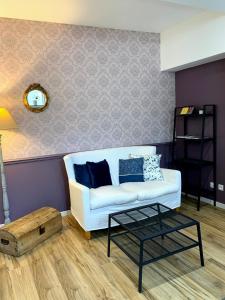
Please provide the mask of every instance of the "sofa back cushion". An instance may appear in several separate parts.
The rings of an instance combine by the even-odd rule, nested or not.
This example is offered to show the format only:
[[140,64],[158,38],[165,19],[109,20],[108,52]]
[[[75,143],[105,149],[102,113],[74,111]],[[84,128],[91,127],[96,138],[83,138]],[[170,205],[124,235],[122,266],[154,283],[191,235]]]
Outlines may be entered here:
[[119,159],[119,181],[120,183],[129,182],[142,182],[144,181],[143,166],[144,162],[144,158],[143,157],[141,158],[122,159]]
[[76,180],[75,178],[73,164],[84,164],[88,161],[97,162],[106,159],[109,165],[110,172],[113,185],[119,185],[119,159],[128,159],[130,154],[141,154],[152,155],[156,154],[156,146],[132,146],[130,147],[110,148],[97,150],[80,152],[68,154],[64,158],[68,178],[72,180]]
[[101,186],[112,185],[111,177],[109,169],[109,166],[106,160],[105,159],[99,162],[87,162],[86,164],[88,169],[92,188],[97,188]]

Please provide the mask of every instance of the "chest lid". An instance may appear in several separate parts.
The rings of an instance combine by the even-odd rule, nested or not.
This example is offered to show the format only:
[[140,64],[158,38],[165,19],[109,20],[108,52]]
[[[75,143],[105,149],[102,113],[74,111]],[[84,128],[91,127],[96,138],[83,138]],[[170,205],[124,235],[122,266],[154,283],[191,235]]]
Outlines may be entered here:
[[0,229],[0,236],[2,233],[5,237],[7,235],[13,239],[18,239],[24,235],[28,234],[27,233],[39,228],[40,226],[57,217],[58,216],[62,217],[61,216],[59,211],[53,208],[49,207],[43,207],[31,213],[30,213],[23,217],[4,226]]

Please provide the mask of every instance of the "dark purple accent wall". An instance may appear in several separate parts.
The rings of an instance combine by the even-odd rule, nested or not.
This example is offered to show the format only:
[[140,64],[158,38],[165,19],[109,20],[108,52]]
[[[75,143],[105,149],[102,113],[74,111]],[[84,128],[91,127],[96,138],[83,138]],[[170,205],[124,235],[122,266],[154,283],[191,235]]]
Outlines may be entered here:
[[[30,212],[43,206],[51,206],[56,208],[61,211],[69,210],[69,195],[67,178],[63,160],[62,159],[63,154],[56,156],[50,156],[33,159],[31,159],[5,162],[5,168],[8,191],[8,196],[10,204],[10,216],[12,220],[14,220]],[[2,201],[0,201],[1,205],[0,223],[3,223]]]
[[[14,220],[30,212],[43,206],[51,206],[61,211],[70,210],[69,197],[68,182],[64,163],[62,158],[64,154],[57,155],[35,158],[31,159],[11,161],[5,162],[5,168],[8,190],[8,194],[10,205],[10,216],[12,220]],[[157,148],[157,153],[162,153],[162,167],[168,166],[170,159],[170,151],[171,147],[170,143],[163,143],[161,144],[156,144]],[[0,189],[0,224],[2,224],[4,219],[3,217],[2,200],[2,192]]]
[[[176,72],[176,106],[195,105],[199,106],[205,104],[217,104],[217,175],[218,183],[225,184],[225,171],[224,173],[225,165],[225,59],[192,68]],[[224,192],[217,191],[218,202],[225,203]],[[209,186],[209,183],[206,184]]]
[[156,154],[160,154],[162,155],[161,160],[161,167],[164,168],[169,168],[171,167],[171,163],[172,153],[171,155],[172,147],[172,143],[170,142],[166,142],[168,143],[155,144],[155,145],[157,148],[156,152],[158,153]]

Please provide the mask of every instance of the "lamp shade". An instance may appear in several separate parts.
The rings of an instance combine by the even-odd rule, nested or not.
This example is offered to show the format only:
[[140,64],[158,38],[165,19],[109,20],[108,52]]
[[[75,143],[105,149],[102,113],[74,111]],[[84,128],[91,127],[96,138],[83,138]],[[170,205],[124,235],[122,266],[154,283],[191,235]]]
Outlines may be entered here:
[[0,130],[6,130],[13,129],[17,128],[17,125],[15,121],[11,115],[8,111],[8,110],[4,108],[0,108]]

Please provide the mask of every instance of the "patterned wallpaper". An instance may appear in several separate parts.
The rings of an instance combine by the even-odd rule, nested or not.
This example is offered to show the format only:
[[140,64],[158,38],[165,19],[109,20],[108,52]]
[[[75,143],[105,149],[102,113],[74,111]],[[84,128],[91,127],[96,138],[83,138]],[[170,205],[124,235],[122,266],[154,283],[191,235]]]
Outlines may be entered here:
[[[160,142],[165,142],[171,140],[172,126],[172,112],[175,105],[175,81],[174,74],[160,71],[160,39],[159,34],[145,33],[117,30],[102,29],[87,27],[6,19],[1,18],[0,25],[0,105],[8,108],[18,123],[18,130],[14,132],[5,132],[3,143],[4,159],[13,159],[99,148]],[[38,114],[27,111],[22,102],[22,96],[25,89],[33,82],[39,83],[48,91],[50,98],[50,104],[47,110]]]

